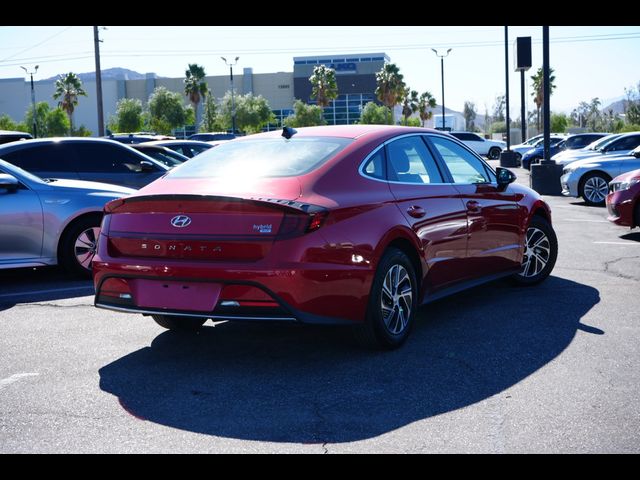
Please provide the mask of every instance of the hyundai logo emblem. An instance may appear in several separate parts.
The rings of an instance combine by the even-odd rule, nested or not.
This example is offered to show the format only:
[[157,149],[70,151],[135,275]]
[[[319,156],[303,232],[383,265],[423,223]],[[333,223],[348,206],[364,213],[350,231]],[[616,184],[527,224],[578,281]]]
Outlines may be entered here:
[[171,219],[171,225],[175,227],[180,228],[186,227],[191,224],[191,218],[187,216],[183,215],[179,215],[174,217]]

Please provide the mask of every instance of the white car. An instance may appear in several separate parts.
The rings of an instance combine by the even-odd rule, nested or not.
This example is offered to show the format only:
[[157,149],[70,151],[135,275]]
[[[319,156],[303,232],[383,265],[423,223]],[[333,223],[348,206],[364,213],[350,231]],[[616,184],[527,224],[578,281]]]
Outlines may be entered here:
[[608,185],[611,180],[621,174],[640,168],[640,146],[632,151],[630,155],[607,156],[603,155],[573,162],[565,166],[561,179],[562,191],[564,196],[582,197],[588,205],[604,205],[608,190]]
[[475,133],[469,132],[448,132],[459,140],[478,154],[485,156],[490,159],[495,160],[500,158],[501,151],[506,147],[506,142],[502,141],[491,140],[485,139]]

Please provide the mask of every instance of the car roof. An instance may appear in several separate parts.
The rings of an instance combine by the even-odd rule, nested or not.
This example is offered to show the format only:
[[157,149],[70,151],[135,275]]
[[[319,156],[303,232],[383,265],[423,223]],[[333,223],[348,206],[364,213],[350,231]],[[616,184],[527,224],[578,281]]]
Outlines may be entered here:
[[[419,133],[431,133],[442,134],[443,132],[433,129],[417,127],[410,127],[386,125],[336,125],[334,126],[325,126],[303,127],[297,128],[294,137],[319,136],[348,138],[355,139],[365,135],[375,133],[384,134]],[[265,137],[277,137],[282,135],[282,129],[278,129],[273,131],[261,133],[244,137],[238,137],[232,141],[242,141],[246,139]]]

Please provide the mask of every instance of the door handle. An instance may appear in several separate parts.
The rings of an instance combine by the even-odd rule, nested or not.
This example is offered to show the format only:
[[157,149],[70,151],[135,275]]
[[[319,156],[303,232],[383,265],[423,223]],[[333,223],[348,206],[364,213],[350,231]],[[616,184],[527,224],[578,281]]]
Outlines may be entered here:
[[418,206],[412,206],[407,209],[407,213],[411,216],[415,218],[421,218],[425,216],[426,212],[422,207]]
[[481,211],[481,205],[478,201],[471,200],[466,203],[467,211],[476,213]]

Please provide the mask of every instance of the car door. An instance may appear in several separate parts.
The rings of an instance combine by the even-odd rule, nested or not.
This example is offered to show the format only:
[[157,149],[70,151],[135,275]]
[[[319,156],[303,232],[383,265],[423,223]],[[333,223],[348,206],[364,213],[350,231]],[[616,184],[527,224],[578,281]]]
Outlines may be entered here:
[[464,264],[467,246],[467,218],[464,205],[460,199],[457,191],[452,185],[444,183],[441,169],[421,134],[400,137],[386,144],[387,170],[390,189],[405,219],[421,242],[423,253],[428,269],[426,280],[428,290],[435,290],[466,277]]
[[[0,187],[0,265],[5,264],[25,263],[36,261],[42,256],[43,230],[43,213],[39,195],[22,183],[19,188],[13,191]],[[9,173],[0,169],[1,174]]]
[[521,260],[523,239],[521,229],[522,213],[517,203],[517,196],[509,186],[505,191],[499,191],[495,175],[485,162],[458,143],[444,136],[430,135],[428,138],[441,161],[445,164],[454,186],[465,205],[469,223],[467,255],[473,276],[484,276],[519,267]]
[[81,179],[125,186],[138,189],[142,187],[163,175],[166,171],[153,163],[153,171],[143,171],[140,162],[148,158],[117,144],[84,142],[77,142],[74,146],[78,159],[77,169]]

